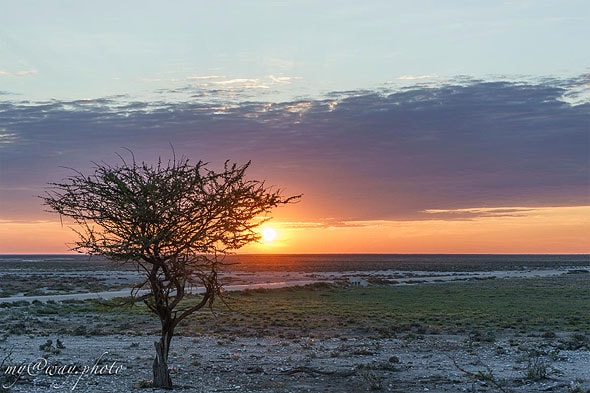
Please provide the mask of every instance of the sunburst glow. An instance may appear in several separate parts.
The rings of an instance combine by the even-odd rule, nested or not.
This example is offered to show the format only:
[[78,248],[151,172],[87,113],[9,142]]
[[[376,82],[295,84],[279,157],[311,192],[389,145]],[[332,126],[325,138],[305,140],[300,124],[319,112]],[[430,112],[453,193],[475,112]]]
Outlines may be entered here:
[[267,243],[269,243],[273,241],[277,238],[277,233],[275,229],[268,227],[267,227],[261,230],[262,240],[262,242]]

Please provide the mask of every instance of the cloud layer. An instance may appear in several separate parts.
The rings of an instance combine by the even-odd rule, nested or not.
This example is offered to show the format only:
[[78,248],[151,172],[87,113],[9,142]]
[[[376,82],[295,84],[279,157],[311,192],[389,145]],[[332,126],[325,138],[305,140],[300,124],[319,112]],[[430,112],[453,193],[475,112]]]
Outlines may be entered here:
[[42,209],[34,195],[40,194],[48,181],[59,180],[68,173],[60,165],[90,171],[92,161],[114,161],[122,146],[132,149],[139,159],[154,160],[158,155],[169,156],[171,143],[177,152],[195,160],[203,159],[219,166],[226,158],[237,161],[253,160],[253,174],[294,193],[304,192],[305,196],[297,214],[312,220],[430,219],[457,209],[496,207],[572,206],[590,204],[590,104],[579,96],[583,86],[590,82],[590,74],[571,79],[549,79],[525,82],[459,79],[431,85],[421,84],[390,90],[334,92],[322,98],[277,103],[245,101],[223,87],[255,83],[247,80],[215,85],[216,78],[182,89],[189,99],[171,101],[161,94],[162,100],[136,101],[124,96],[75,101],[23,102],[8,94],[0,95],[0,219],[34,218]]

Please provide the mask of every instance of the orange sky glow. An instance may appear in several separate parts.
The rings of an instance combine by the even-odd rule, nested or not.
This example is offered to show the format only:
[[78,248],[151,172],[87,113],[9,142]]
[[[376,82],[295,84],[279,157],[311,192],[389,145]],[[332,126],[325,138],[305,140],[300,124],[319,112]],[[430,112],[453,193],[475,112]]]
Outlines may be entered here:
[[[271,241],[266,241],[244,247],[238,252],[245,253],[539,253],[588,253],[590,249],[590,206],[569,207],[515,208],[516,214],[503,214],[504,209],[461,209],[453,212],[457,214],[468,212],[486,213],[474,218],[439,219],[416,221],[390,221],[382,220],[346,222],[333,226],[313,222],[281,221],[279,217],[265,224],[262,228],[274,228],[277,236]],[[62,226],[59,221],[17,222],[1,221],[0,226],[0,253],[69,253],[67,244],[75,240],[75,235],[66,225]]]

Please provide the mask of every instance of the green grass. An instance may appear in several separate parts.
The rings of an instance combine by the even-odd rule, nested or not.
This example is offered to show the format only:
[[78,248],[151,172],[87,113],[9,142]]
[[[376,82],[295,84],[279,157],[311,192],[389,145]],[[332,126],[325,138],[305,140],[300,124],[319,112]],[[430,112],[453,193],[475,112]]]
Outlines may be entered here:
[[[547,278],[512,279],[411,286],[352,288],[331,288],[324,285],[307,287],[248,291],[232,295],[229,303],[234,311],[218,308],[216,326],[253,333],[277,331],[290,333],[303,332],[334,334],[341,332],[360,333],[393,336],[400,332],[429,333],[449,332],[460,333],[476,330],[496,330],[508,329],[524,332],[569,331],[590,332],[590,296],[588,275],[581,274]],[[195,317],[193,321],[209,326],[206,314]]]
[[[372,286],[365,288],[353,288],[320,284],[303,287],[276,289],[261,289],[227,293],[228,308],[222,302],[217,302],[212,313],[205,309],[186,319],[177,330],[177,334],[214,333],[234,335],[267,335],[283,337],[359,335],[381,337],[394,337],[400,334],[468,333],[481,339],[494,338],[491,334],[504,330],[523,333],[579,332],[587,335],[590,331],[590,275],[580,273],[547,278],[507,279],[405,286]],[[29,333],[57,331],[65,333],[76,331],[85,321],[96,320],[101,321],[86,333],[94,335],[115,333],[150,334],[159,332],[159,320],[143,306],[118,307],[116,300],[106,303],[87,301],[12,306],[5,308],[4,321],[7,325],[18,324],[11,332],[20,331],[25,324]],[[196,297],[185,301],[186,305],[196,302]]]

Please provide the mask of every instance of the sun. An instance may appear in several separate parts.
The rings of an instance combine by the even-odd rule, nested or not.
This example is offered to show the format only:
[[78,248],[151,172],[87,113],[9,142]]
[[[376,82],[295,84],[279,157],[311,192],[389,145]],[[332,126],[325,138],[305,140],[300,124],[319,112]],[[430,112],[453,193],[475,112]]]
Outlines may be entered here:
[[277,233],[275,229],[268,227],[265,228],[261,230],[262,239],[261,240],[265,243],[270,243],[276,239],[277,237]]

